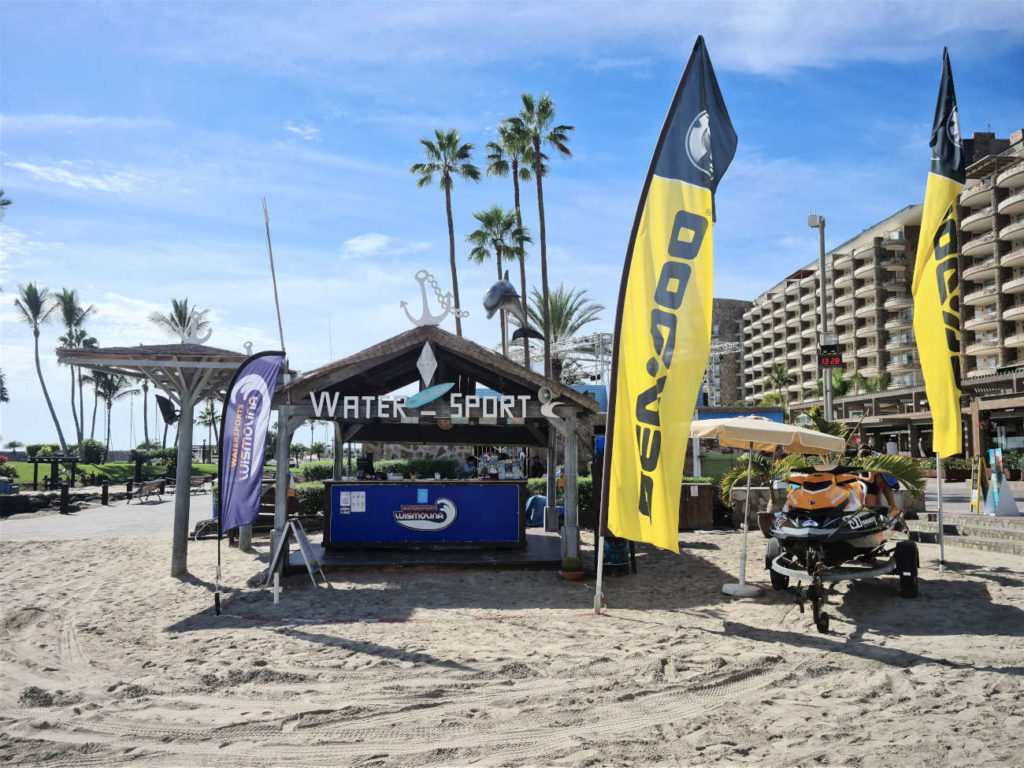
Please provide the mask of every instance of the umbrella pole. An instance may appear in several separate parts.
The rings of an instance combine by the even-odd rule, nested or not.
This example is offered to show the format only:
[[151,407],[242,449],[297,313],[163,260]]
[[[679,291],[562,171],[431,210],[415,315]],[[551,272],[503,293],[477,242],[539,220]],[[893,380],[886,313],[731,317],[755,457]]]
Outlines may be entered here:
[[745,568],[747,556],[747,540],[751,485],[753,443],[750,443],[748,454],[747,490],[744,504],[743,537],[741,549],[741,557],[739,581],[740,585],[745,585]]
[[749,514],[752,466],[753,442],[750,441],[748,455],[748,467],[746,491],[746,496],[744,504],[743,537],[741,548],[741,557],[739,583],[731,583],[723,586],[723,592],[730,595],[740,597],[752,597],[760,594],[760,588],[754,585],[748,585],[745,581],[745,571],[747,548],[747,519]]
[[939,560],[939,571],[943,573],[945,569],[944,552],[943,502],[942,497],[942,488],[943,472],[941,458],[937,452],[936,455],[937,503],[938,540],[940,549]]

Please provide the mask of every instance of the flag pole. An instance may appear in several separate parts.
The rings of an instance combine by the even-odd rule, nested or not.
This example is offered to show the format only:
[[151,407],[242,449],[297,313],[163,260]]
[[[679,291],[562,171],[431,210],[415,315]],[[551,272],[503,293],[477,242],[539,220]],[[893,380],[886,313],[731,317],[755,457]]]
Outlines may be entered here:
[[940,549],[939,566],[940,573],[945,571],[944,548],[943,504],[942,495],[942,484],[943,474],[941,457],[936,452],[937,503],[938,531],[938,540]]
[[282,352],[286,351],[283,335],[283,329],[279,304],[278,293],[271,243],[269,224],[269,217],[268,210],[265,198],[261,198],[265,220],[266,236],[274,291],[275,305],[279,330]]

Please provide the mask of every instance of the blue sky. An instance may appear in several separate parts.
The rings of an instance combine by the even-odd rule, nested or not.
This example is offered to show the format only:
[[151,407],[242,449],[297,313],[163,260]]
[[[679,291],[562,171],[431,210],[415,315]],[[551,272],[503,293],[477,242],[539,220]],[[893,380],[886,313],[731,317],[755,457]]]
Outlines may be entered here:
[[[443,193],[417,187],[407,168],[422,159],[418,138],[452,127],[477,146],[478,165],[500,119],[518,111],[520,92],[552,93],[559,122],[575,125],[572,160],[555,160],[545,184],[550,280],[587,289],[592,298],[613,307],[629,231],[659,128],[697,34],[704,34],[739,140],[737,155],[719,189],[715,249],[715,296],[750,299],[817,255],[817,233],[805,226],[812,208],[826,217],[829,248],[923,196],[943,45],[949,45],[964,134],[990,129],[1003,138],[1024,125],[1024,65],[1024,5],[1018,2],[974,3],[374,3],[3,3],[0,8],[0,183],[11,200],[0,240],[0,351],[12,402],[0,408],[0,440],[55,441],[33,368],[31,332],[17,323],[12,305],[19,283],[74,288],[98,311],[87,327],[105,346],[166,341],[146,318],[181,296],[212,313],[214,346],[239,350],[249,340],[257,349],[279,347],[259,198],[269,203],[286,343],[293,368],[309,369],[407,329],[398,301],[418,298],[413,274],[422,267],[450,283]],[[465,236],[476,227],[471,214],[497,203],[512,207],[511,180],[486,178],[478,184],[456,183],[453,202],[466,335],[487,346],[497,342],[497,324],[486,320],[479,302],[494,270],[465,263]],[[51,360],[59,329],[43,330],[44,374],[64,423],[71,425],[67,373]],[[115,407],[113,444],[127,448],[132,436],[128,405]],[[522,195],[525,222],[537,236],[536,193],[528,186]],[[540,284],[537,248],[528,261],[529,278]],[[135,401],[135,442],[141,442],[141,406]],[[611,330],[611,310],[593,330]]]

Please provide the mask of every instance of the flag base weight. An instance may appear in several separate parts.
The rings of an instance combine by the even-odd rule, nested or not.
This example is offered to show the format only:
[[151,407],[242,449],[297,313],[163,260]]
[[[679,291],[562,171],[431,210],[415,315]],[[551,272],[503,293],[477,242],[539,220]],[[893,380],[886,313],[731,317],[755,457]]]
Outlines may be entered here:
[[754,597],[760,595],[761,589],[753,584],[730,583],[723,585],[722,590],[725,594],[736,597]]

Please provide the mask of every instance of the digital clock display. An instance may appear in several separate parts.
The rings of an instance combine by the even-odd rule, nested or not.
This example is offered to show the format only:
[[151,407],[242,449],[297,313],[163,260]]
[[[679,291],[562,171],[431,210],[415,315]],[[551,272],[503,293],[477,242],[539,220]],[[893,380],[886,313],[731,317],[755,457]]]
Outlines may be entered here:
[[842,367],[843,363],[841,354],[819,354],[819,367],[825,368],[838,367]]

